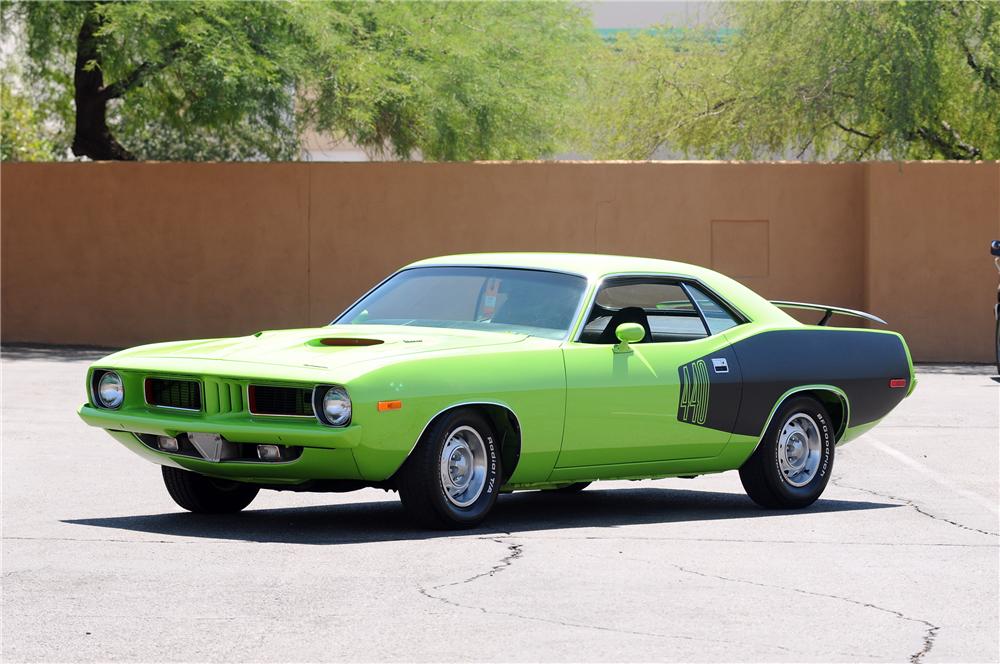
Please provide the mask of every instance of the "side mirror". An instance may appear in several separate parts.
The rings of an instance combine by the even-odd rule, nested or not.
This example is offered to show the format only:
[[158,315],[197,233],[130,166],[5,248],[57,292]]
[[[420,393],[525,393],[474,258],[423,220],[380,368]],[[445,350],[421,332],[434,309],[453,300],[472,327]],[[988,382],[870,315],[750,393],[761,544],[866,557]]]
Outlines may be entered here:
[[640,324],[634,323],[622,323],[616,328],[615,333],[620,343],[613,347],[615,353],[621,353],[631,352],[630,343],[636,343],[642,341],[645,336],[645,330]]

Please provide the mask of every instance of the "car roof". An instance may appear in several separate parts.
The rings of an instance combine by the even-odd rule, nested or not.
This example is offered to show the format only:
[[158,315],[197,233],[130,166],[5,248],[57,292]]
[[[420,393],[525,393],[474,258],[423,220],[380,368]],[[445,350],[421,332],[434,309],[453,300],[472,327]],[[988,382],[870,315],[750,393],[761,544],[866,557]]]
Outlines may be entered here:
[[680,262],[649,258],[579,253],[519,252],[498,252],[493,253],[459,254],[430,258],[412,263],[406,267],[445,265],[484,265],[502,267],[529,268],[572,273],[595,279],[611,274],[626,273],[648,273],[700,277],[715,273],[704,268]]
[[458,266],[484,266],[547,270],[582,275],[592,282],[600,281],[604,277],[619,274],[662,274],[695,279],[705,284],[751,319],[758,322],[768,321],[779,324],[798,324],[794,319],[739,282],[711,269],[685,263],[651,258],[579,253],[521,252],[499,252],[450,255],[430,258],[412,263],[405,267]]

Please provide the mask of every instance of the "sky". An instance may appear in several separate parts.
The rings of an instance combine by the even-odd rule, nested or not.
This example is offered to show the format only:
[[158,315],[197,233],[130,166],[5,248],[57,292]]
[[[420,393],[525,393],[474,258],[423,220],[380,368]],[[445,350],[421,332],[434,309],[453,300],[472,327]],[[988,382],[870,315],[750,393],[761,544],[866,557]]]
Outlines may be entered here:
[[598,0],[578,3],[591,10],[595,25],[598,29],[619,28],[645,28],[664,23],[668,23],[680,27],[690,27],[711,18],[719,3],[708,1],[679,1],[673,2],[662,0]]

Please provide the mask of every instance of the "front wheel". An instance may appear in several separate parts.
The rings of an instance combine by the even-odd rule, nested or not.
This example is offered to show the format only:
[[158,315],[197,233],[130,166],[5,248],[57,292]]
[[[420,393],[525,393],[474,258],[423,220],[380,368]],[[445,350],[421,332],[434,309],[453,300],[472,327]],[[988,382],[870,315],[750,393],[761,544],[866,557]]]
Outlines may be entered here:
[[172,499],[181,507],[194,513],[236,513],[248,506],[260,491],[258,487],[242,483],[211,478],[195,473],[167,466],[161,466],[164,483]]
[[471,409],[459,409],[441,416],[427,431],[401,469],[397,478],[397,486],[403,506],[419,521],[431,527],[452,529],[473,527],[482,522],[495,504],[501,483],[501,456],[492,426],[481,414]]
[[808,397],[794,397],[785,402],[777,411],[761,442],[751,456],[739,470],[741,481],[749,497],[760,506],[768,508],[803,508],[815,502],[825,489],[832,471],[835,443],[831,422],[826,409],[817,401]]

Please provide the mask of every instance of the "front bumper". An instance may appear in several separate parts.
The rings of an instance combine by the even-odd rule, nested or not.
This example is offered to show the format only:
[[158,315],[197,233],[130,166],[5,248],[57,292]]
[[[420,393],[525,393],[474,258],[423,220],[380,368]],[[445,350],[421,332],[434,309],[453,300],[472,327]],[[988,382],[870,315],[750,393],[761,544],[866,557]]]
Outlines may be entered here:
[[[313,420],[300,421],[282,417],[226,416],[193,416],[187,413],[153,412],[144,409],[104,410],[85,404],[78,411],[79,416],[89,425],[104,429],[121,444],[145,459],[157,464],[171,466],[214,477],[251,482],[282,484],[294,484],[309,480],[336,479],[362,479],[353,452],[360,445],[362,428],[357,423],[343,428],[326,427]],[[278,462],[258,462],[238,460],[215,461],[153,449],[138,438],[137,434],[175,437],[183,433],[217,434],[234,443],[269,444],[302,447],[301,454],[293,460]]]
[[243,443],[267,443],[302,446],[308,448],[336,449],[355,448],[361,443],[362,426],[353,423],[345,428],[336,428],[325,426],[313,420],[296,421],[281,417],[247,416],[193,416],[183,413],[159,412],[153,413],[143,409],[123,410],[112,410],[100,409],[85,403],[78,411],[79,416],[89,425],[109,430],[160,435],[172,437],[185,432],[220,434],[229,441]]
[[108,429],[108,433],[127,448],[147,460],[156,464],[175,467],[213,477],[265,484],[296,484],[309,480],[362,480],[351,449],[303,448],[301,455],[293,461],[274,463],[229,461],[216,462],[154,450],[145,444],[132,432]]

